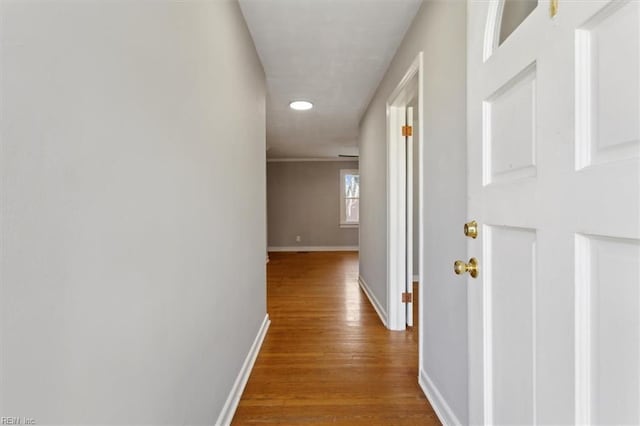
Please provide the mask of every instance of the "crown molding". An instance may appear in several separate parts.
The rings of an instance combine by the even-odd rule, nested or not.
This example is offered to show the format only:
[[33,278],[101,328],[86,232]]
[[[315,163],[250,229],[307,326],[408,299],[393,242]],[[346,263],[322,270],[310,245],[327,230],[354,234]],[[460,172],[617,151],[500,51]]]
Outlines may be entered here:
[[333,158],[321,157],[310,157],[308,158],[267,158],[267,162],[358,162],[360,158],[353,158],[337,157]]

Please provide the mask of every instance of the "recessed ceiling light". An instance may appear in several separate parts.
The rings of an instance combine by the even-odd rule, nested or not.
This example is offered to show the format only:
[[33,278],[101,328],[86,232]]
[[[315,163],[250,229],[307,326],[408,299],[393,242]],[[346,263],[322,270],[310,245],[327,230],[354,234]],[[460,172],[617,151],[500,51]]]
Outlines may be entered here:
[[302,111],[307,110],[311,110],[309,109],[313,108],[313,104],[311,102],[298,100],[299,101],[291,101],[289,105],[291,109]]

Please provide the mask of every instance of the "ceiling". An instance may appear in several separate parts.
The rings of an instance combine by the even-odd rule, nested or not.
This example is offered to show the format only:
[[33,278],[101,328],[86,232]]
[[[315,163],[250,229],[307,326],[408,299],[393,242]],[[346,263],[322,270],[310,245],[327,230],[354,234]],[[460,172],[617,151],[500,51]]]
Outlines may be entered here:
[[[358,124],[414,16],[422,0],[238,0],[266,73],[268,94],[267,101],[267,156],[271,158],[308,158],[335,157],[341,154],[357,154]],[[290,101],[299,99],[312,101],[315,107],[309,111],[294,111],[289,108]]]

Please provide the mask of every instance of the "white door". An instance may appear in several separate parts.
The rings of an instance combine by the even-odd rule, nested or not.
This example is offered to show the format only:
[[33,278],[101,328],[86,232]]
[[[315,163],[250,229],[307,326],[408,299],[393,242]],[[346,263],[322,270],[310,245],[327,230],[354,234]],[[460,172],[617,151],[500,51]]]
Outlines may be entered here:
[[468,256],[479,260],[479,277],[468,279],[470,423],[478,424],[640,424],[640,30],[640,2],[636,0],[616,1],[582,0],[539,1],[536,8],[506,39],[500,32],[503,1],[471,0],[468,8],[468,216],[479,223],[479,238],[468,240]]
[[405,212],[406,216],[406,245],[405,249],[406,255],[406,266],[405,293],[409,295],[405,304],[406,314],[406,325],[410,327],[414,326],[413,307],[414,252],[414,230],[417,225],[414,221],[414,186],[415,178],[414,173],[418,173],[414,168],[414,157],[416,154],[414,151],[414,106],[408,106],[418,103],[415,97],[406,108],[406,126],[412,130],[406,133],[405,139],[406,147],[406,208]]

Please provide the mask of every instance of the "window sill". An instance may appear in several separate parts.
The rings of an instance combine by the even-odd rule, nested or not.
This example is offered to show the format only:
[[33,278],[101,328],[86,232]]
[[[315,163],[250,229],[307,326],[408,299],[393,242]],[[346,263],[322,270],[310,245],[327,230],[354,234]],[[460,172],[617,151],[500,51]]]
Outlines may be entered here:
[[349,224],[341,223],[340,226],[340,228],[359,228],[359,224]]

